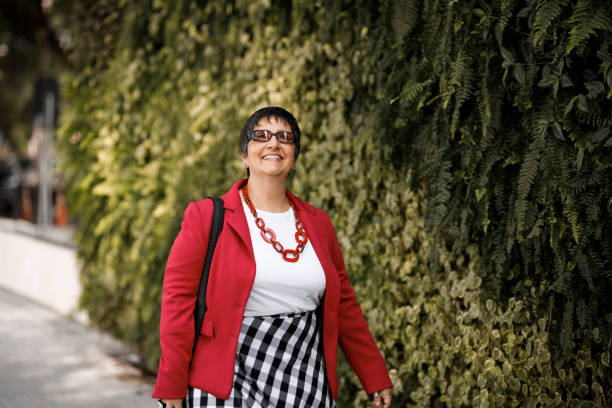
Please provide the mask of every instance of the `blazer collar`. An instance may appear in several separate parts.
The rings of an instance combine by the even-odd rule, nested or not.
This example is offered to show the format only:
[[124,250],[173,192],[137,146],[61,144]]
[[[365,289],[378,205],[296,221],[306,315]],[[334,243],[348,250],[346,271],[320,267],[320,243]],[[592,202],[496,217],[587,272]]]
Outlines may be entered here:
[[224,202],[224,208],[232,211],[236,211],[238,209],[242,208],[241,200],[239,194],[239,188],[248,180],[245,178],[243,178],[234,183],[232,187],[228,192],[221,196]]

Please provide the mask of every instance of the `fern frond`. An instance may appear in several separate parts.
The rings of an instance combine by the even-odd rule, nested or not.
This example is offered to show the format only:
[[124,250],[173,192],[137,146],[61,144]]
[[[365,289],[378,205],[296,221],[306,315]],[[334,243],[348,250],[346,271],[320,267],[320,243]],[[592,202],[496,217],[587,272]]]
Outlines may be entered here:
[[502,0],[501,2],[499,23],[501,32],[503,32],[513,14],[513,8],[516,3],[512,0]]
[[579,121],[579,122],[594,128],[601,128],[605,127],[612,126],[612,118],[604,116],[596,112],[591,111],[587,112],[577,112],[576,117]]
[[443,224],[445,218],[449,210],[448,202],[449,203],[451,196],[451,188],[452,176],[450,172],[451,164],[446,161],[441,163],[439,169],[439,174],[434,184],[432,184],[433,195],[432,200],[434,208],[433,211],[432,225],[434,230],[438,230]]
[[580,327],[583,331],[588,339],[591,337],[592,316],[591,309],[592,305],[583,298],[578,298],[576,304],[576,317]]
[[605,218],[603,216],[602,229],[607,232],[602,236],[602,247],[603,257],[606,261],[606,264],[604,268],[607,271],[606,278],[610,286],[612,286],[612,218],[608,214]]
[[572,233],[575,243],[579,244],[581,239],[581,227],[579,223],[579,216],[577,211],[573,207],[573,203],[567,195],[563,203],[563,213],[571,227]]
[[396,42],[401,43],[407,34],[409,34],[414,28],[419,16],[419,10],[417,0],[398,0],[393,3],[393,14],[391,20]]
[[[436,63],[433,67],[435,72],[439,74],[445,71],[450,63],[450,58],[452,55],[451,49],[452,25],[454,14],[452,7],[447,7],[447,11],[442,22],[439,22],[438,31],[434,34],[438,36],[438,46],[435,50],[434,60]],[[445,75],[441,75],[440,82],[442,86],[441,89],[445,88],[444,80]]]
[[409,104],[415,101],[423,92],[427,87],[433,83],[433,79],[429,79],[422,82],[409,82],[404,85],[401,93],[390,101],[391,104],[395,103],[398,99],[403,98],[405,102]]
[[559,265],[557,268],[557,278],[550,287],[550,289],[556,292],[564,295],[570,297],[574,289],[571,283],[571,274],[567,270],[564,265]]
[[483,70],[481,74],[480,85],[479,89],[478,110],[481,123],[483,138],[487,138],[492,119],[493,113],[492,104],[490,100],[490,95],[488,83],[489,76],[488,57],[482,65]]
[[577,5],[572,15],[568,21],[572,27],[569,33],[569,39],[566,51],[566,54],[570,54],[572,50],[579,46],[589,38],[596,35],[598,30],[608,31],[612,31],[612,22],[609,15],[609,10],[605,11],[594,6],[590,0],[579,0]]
[[474,93],[474,85],[476,78],[475,72],[469,65],[472,62],[468,62],[468,66],[465,70],[460,86],[455,95],[455,101],[450,128],[451,137],[453,137],[455,133],[459,122],[460,110],[464,103],[472,97]]
[[603,285],[600,285],[600,292],[609,293],[612,288],[612,268],[608,266],[609,260],[605,260],[601,259],[595,251],[589,250],[589,256],[592,262],[595,263],[602,281],[603,281]]
[[587,217],[587,221],[594,223],[597,223],[600,218],[600,214],[601,212],[599,200],[595,196],[594,192],[588,192],[582,195],[583,205],[586,205],[585,213]]
[[567,0],[541,0],[536,7],[535,18],[530,41],[534,48],[541,47],[547,36],[547,32],[552,25],[553,21],[562,13],[562,8],[567,5]]
[[527,237],[527,239],[532,239],[537,237],[541,235],[542,231],[542,227],[544,226],[544,221],[542,218],[538,218],[534,224],[532,228]]
[[459,52],[456,59],[451,65],[450,70],[450,74],[449,78],[447,82],[447,89],[445,89],[445,96],[443,99],[442,107],[446,109],[449,103],[451,98],[455,92],[457,88],[459,88],[461,84],[461,79],[463,78],[466,71],[468,67],[469,58],[462,48]]
[[575,259],[579,270],[582,276],[587,283],[588,289],[593,293],[597,292],[596,286],[594,282],[593,273],[590,266],[589,261],[581,249],[577,248],[575,252]]
[[518,182],[518,198],[524,200],[526,198],[538,172],[540,159],[540,154],[542,146],[539,140],[535,139],[529,145],[520,170]]
[[598,285],[596,285],[597,293],[607,295],[612,287],[612,270],[606,267],[606,263],[601,257],[599,253],[591,248],[587,248],[587,258],[592,269],[596,277]]

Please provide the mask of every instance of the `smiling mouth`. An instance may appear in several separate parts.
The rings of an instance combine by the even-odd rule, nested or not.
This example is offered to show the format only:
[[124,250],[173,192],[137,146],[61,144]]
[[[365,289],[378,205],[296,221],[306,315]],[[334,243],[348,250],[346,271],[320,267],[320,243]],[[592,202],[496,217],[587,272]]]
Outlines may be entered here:
[[263,157],[263,160],[282,160],[281,156],[277,155],[267,155]]

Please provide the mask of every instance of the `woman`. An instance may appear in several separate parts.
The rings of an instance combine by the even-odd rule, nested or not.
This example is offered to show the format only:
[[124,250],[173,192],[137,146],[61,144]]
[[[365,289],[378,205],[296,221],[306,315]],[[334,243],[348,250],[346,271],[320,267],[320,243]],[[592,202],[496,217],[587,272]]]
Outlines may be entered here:
[[246,122],[241,132],[240,147],[248,178],[239,181],[223,196],[225,212],[224,224],[215,249],[207,287],[207,310],[191,364],[194,329],[193,310],[212,221],[212,201],[207,199],[188,204],[180,231],[171,250],[164,277],[160,330],[161,356],[154,396],[168,408],[233,406],[256,407],[333,407],[338,391],[336,368],[338,342],[367,392],[373,395],[373,406],[390,407],[392,386],[382,357],[370,333],[347,277],[338,241],[329,216],[296,197],[285,188],[288,175],[295,165],[300,149],[300,130],[294,117],[283,108],[271,107],[257,110]]

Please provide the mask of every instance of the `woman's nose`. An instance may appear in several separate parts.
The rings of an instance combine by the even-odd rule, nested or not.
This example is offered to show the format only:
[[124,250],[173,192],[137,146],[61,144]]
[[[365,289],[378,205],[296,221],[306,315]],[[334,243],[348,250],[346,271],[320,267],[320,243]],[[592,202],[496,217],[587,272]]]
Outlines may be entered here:
[[266,143],[271,146],[275,146],[279,144],[280,143],[278,140],[278,135],[276,134],[272,134],[270,140]]

